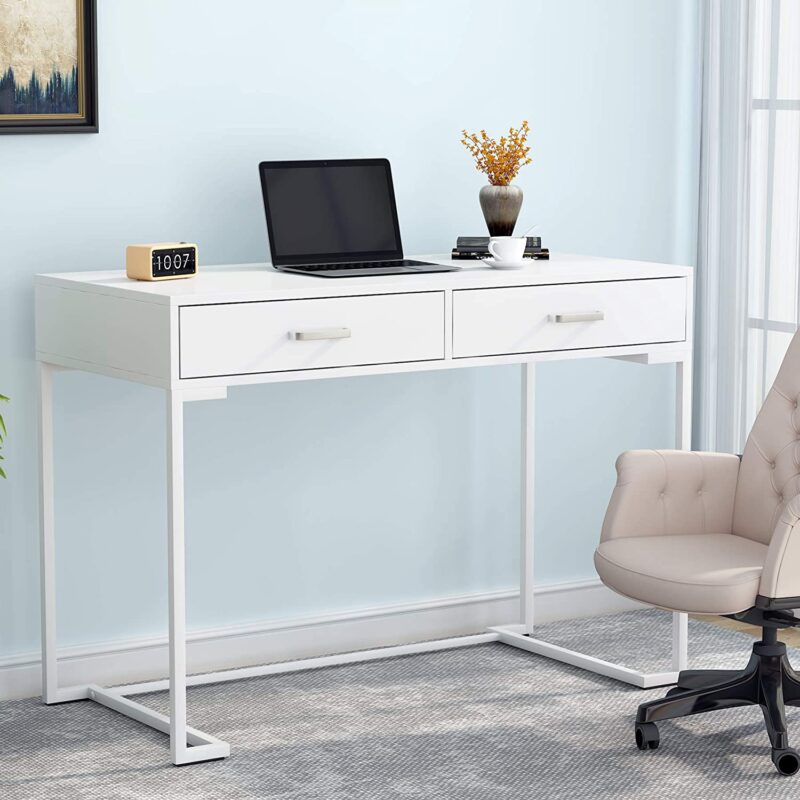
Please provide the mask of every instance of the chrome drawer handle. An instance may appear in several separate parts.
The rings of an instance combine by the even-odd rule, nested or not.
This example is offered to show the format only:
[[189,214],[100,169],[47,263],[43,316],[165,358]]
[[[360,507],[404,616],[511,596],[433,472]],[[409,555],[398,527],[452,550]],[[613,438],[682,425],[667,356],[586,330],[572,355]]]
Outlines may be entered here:
[[551,316],[551,320],[557,323],[566,323],[592,321],[599,321],[604,320],[604,311],[596,311],[571,313],[558,313]]
[[289,339],[297,341],[326,340],[351,338],[351,330],[346,327],[335,327],[333,328],[325,328],[301,331],[289,331]]

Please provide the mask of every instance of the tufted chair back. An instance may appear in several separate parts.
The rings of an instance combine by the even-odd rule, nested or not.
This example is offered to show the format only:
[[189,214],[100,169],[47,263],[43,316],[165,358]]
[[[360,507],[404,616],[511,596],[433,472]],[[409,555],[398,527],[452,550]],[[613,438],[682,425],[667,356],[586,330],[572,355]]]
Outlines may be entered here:
[[769,543],[775,527],[786,505],[800,490],[800,361],[800,331],[794,335],[772,387],[755,421],[745,446],[736,489],[733,520],[733,533],[764,544]]

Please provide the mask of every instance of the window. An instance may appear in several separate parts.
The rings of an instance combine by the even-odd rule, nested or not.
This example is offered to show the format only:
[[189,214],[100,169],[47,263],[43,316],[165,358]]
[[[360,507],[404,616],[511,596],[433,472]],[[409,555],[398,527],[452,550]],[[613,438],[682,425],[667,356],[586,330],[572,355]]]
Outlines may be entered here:
[[750,4],[748,59],[750,114],[746,149],[747,163],[744,219],[747,272],[745,358],[743,363],[740,441],[744,440],[771,384],[791,339],[800,324],[800,0],[756,0]]

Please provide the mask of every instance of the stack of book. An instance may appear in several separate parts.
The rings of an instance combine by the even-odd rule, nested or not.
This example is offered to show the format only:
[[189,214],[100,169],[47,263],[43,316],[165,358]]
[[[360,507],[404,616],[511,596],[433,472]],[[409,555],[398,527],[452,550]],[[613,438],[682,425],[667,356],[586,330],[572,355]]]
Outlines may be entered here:
[[[489,236],[458,236],[456,245],[452,250],[451,257],[455,260],[475,260],[489,257],[488,244]],[[536,260],[549,260],[549,250],[541,247],[541,237],[528,236],[524,253],[524,257]]]

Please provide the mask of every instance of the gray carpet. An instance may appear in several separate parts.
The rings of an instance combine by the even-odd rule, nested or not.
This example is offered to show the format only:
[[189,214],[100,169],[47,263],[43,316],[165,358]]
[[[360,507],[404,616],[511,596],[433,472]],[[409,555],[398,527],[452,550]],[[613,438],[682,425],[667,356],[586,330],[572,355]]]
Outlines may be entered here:
[[[662,744],[658,751],[638,752],[633,742],[632,718],[638,702],[661,695],[663,690],[642,691],[495,643],[469,648],[190,689],[190,724],[230,741],[233,755],[225,761],[175,768],[169,765],[166,737],[88,701],[44,708],[36,699],[0,704],[0,798],[7,800],[67,798],[71,800],[241,800],[252,798],[283,800],[366,800],[440,798],[475,800],[618,798],[717,800],[776,800],[800,796],[800,778],[781,778],[773,769],[759,708],[734,709],[661,724]],[[668,650],[670,616],[657,612],[635,612],[539,629],[543,637],[639,665],[657,640]],[[742,667],[752,642],[747,635],[691,622],[692,664]],[[800,709],[789,709],[789,722],[800,745]],[[166,710],[165,693],[141,698],[151,707]]]

